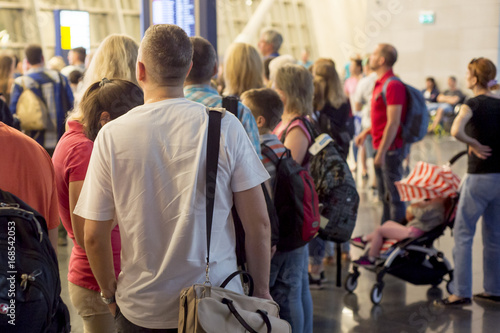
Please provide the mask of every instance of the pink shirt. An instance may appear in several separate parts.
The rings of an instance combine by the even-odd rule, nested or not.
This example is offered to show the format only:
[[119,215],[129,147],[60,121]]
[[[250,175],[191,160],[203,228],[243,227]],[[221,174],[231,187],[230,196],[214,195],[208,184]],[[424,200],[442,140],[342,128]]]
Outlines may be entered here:
[[311,137],[307,129],[301,120],[296,120],[291,123],[285,123],[281,120],[276,127],[274,129],[272,133],[276,135],[280,141],[281,141],[283,134],[286,129],[286,134],[288,134],[293,128],[298,127],[303,131],[307,138],[309,142],[309,146],[311,143]]
[[[87,138],[83,132],[83,127],[79,122],[73,121],[68,121],[68,130],[62,137],[57,145],[52,159],[54,165],[59,202],[59,214],[63,224],[74,244],[70,258],[68,272],[68,281],[81,287],[97,291],[101,290],[100,289],[90,267],[85,251],[76,243],[72,228],[69,206],[69,182],[84,181],[93,147],[93,142]],[[111,237],[115,274],[117,278],[120,271],[120,255],[121,245],[118,225],[112,231]]]
[[[298,127],[302,130],[306,137],[308,141],[308,146],[310,147],[312,143],[312,140],[310,135],[306,127],[303,122],[304,121],[298,120],[294,121],[290,123],[285,123],[282,121],[280,121],[273,131],[272,133],[276,135],[280,141],[281,141],[283,134],[286,129],[286,134],[287,134],[294,128]],[[306,155],[301,165],[307,168],[309,167],[309,162],[308,153],[306,153]],[[290,150],[290,147],[286,147],[289,148]]]

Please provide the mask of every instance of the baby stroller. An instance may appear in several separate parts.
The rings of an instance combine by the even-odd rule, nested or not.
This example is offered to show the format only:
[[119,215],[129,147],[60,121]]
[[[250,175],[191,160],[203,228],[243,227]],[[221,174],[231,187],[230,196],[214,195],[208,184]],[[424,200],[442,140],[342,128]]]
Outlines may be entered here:
[[[372,289],[370,295],[371,300],[373,304],[378,304],[381,302],[384,285],[383,279],[386,274],[390,274],[411,283],[415,285],[431,285],[434,287],[438,286],[443,280],[447,281],[446,287],[448,292],[452,294],[453,269],[449,261],[445,258],[444,254],[433,247],[434,241],[442,235],[447,228],[453,229],[456,208],[458,201],[458,195],[447,199],[445,203],[445,219],[443,223],[419,237],[415,238],[409,238],[396,242],[392,245],[377,258],[374,267],[363,267],[366,269],[372,271],[376,274],[377,280]],[[360,275],[360,265],[352,262],[352,271],[347,277],[344,284],[345,288],[348,292],[353,292],[357,286],[357,280]],[[456,155],[448,162],[448,167],[454,163],[462,156],[468,152],[462,151]],[[447,274],[448,279],[444,279]]]

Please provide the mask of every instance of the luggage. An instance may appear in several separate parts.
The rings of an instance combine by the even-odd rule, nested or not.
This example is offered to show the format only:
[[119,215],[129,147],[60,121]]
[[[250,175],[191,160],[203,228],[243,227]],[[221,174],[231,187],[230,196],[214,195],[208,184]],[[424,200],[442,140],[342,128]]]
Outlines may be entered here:
[[70,322],[68,309],[60,297],[61,289],[57,258],[49,239],[45,220],[41,215],[17,197],[7,192],[0,190],[0,252],[0,332],[70,332]]
[[320,204],[322,205],[321,216],[325,218],[328,222],[325,226],[319,229],[319,235],[322,239],[341,243],[347,241],[351,238],[352,232],[355,226],[359,204],[359,197],[353,177],[345,159],[340,154],[337,146],[334,141],[328,134],[324,133],[320,135],[314,126],[305,117],[299,117],[294,119],[291,123],[298,119],[302,121],[307,129],[311,137],[315,140],[309,149],[309,171],[314,181]]
[[21,129],[25,131],[40,130],[50,129],[50,120],[48,108],[44,101],[30,89],[23,85],[23,90],[18,100],[16,108],[16,115],[20,122]]
[[422,93],[417,89],[404,83],[396,77],[390,77],[385,83],[383,87],[382,94],[385,103],[387,104],[386,100],[387,88],[389,83],[394,80],[402,82],[406,88],[407,108],[405,119],[401,121],[402,132],[401,133],[403,141],[410,144],[417,142],[423,139],[427,133],[429,122],[429,113]]
[[276,248],[280,251],[290,251],[303,246],[309,242],[315,236],[319,229],[320,225],[320,220],[318,196],[314,187],[314,182],[307,169],[304,168],[294,161],[288,148],[285,153],[279,158],[269,146],[262,144],[261,147],[262,155],[268,158],[276,167],[276,179],[273,190],[274,206],[278,215],[279,223],[279,241]]

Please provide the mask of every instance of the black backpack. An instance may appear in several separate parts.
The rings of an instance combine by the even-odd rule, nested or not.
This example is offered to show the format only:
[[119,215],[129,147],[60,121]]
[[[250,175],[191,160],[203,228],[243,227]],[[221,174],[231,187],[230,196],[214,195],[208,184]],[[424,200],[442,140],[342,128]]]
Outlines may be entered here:
[[319,134],[318,130],[304,117],[299,117],[294,119],[291,123],[297,119],[303,122],[310,135],[315,141],[309,149],[307,157],[310,164],[309,171],[314,181],[319,200],[323,207],[320,214],[329,221],[324,228],[320,228],[319,235],[322,239],[342,243],[350,239],[355,226],[360,199],[357,191],[355,182],[347,163],[340,153],[335,141],[326,134]]
[[45,219],[37,212],[21,200],[8,192],[0,190],[0,256],[0,332],[46,332],[61,333],[70,332],[70,321],[68,309],[60,297],[61,287],[57,258],[49,239]]
[[320,225],[319,203],[317,194],[314,187],[314,181],[307,170],[292,159],[290,151],[287,149],[280,159],[269,146],[261,143],[261,149],[262,155],[268,158],[276,167],[276,179],[272,190],[274,195],[274,205],[279,221],[279,241],[276,248],[280,251],[290,251],[303,246],[309,242],[318,232]]

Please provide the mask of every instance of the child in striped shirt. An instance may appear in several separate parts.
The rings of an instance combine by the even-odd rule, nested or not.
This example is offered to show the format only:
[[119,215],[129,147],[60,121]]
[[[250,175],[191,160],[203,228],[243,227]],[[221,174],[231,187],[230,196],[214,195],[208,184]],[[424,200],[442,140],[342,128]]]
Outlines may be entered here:
[[[261,150],[267,146],[280,158],[286,150],[284,146],[277,136],[271,132],[281,119],[284,107],[283,103],[278,95],[274,90],[267,88],[261,89],[254,89],[244,92],[241,96],[242,103],[248,107],[251,111],[256,120],[260,138]],[[276,165],[266,156],[262,154],[263,157],[262,162],[271,177],[267,185],[271,196],[273,196],[273,191],[276,175]]]

